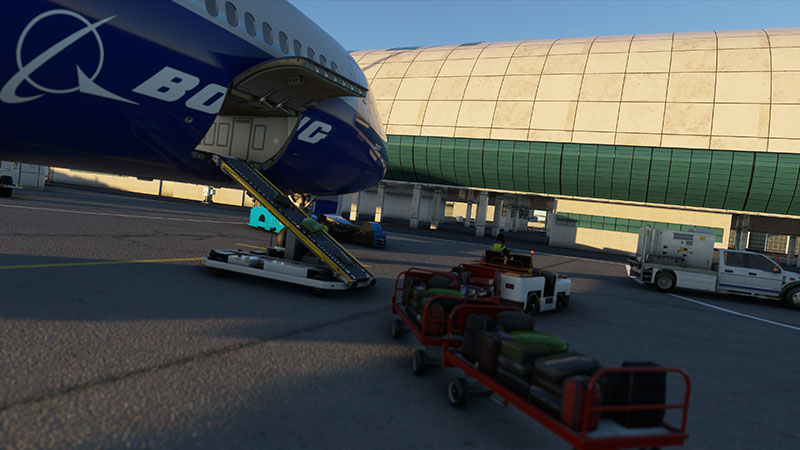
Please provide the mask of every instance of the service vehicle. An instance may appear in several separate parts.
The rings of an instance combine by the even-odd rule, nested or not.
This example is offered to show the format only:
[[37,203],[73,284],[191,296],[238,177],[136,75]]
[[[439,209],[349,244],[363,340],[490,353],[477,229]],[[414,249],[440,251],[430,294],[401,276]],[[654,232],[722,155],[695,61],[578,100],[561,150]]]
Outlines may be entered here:
[[710,292],[726,293],[780,301],[790,308],[800,309],[800,274],[785,270],[774,260],[757,252],[720,249],[714,249],[714,235],[710,230],[694,228],[690,232],[654,229],[647,227],[640,230],[636,256],[628,259],[628,269],[631,276],[661,291],[667,292],[677,288],[684,288]]
[[528,255],[521,255],[513,254],[505,256],[498,252],[488,250],[482,258],[480,265],[494,269],[498,274],[499,279],[497,283],[498,293],[503,303],[516,306],[526,312],[534,313],[550,311],[559,311],[568,307],[570,302],[571,280],[565,275],[559,275],[556,271],[534,268],[533,263],[533,251]]

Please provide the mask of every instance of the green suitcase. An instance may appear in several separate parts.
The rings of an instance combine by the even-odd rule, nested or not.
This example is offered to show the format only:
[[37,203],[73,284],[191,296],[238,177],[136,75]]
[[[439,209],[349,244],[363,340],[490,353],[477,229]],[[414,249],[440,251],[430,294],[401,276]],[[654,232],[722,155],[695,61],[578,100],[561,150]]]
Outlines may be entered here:
[[513,331],[508,333],[517,341],[534,344],[539,344],[544,346],[548,349],[550,353],[561,353],[569,351],[569,345],[564,341],[549,335],[543,333],[532,331]]

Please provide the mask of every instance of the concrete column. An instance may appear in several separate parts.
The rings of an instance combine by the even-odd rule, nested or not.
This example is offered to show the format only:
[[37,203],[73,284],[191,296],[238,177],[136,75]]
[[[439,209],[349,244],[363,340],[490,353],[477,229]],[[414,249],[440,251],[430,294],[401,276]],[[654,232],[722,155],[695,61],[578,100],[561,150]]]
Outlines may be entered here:
[[510,231],[517,232],[518,230],[518,223],[519,209],[515,207],[516,208],[512,208],[510,213],[509,220],[509,225]]
[[795,256],[797,247],[797,236],[790,236],[788,242],[787,265],[796,265],[798,262],[798,258]]
[[361,196],[361,192],[351,194],[350,212],[349,215],[349,220],[354,221],[358,220],[359,208],[359,204]]
[[749,237],[749,216],[742,216],[741,221],[741,225],[738,231],[737,235],[736,250],[746,250],[748,245]]
[[545,226],[546,236],[550,237],[551,230],[555,225],[556,221],[557,207],[557,199],[549,199],[549,205],[545,221]]
[[410,228],[419,228],[419,218],[421,198],[421,193],[422,189],[420,184],[414,184],[413,189],[411,204],[411,209],[409,215],[410,220],[409,225]]
[[376,206],[374,218],[374,222],[379,223],[381,222],[382,213],[385,196],[385,184],[381,182],[378,186],[376,197]]
[[441,188],[435,188],[432,203],[431,213],[430,228],[432,230],[436,230],[440,224],[443,214],[445,205],[443,198],[443,193]]
[[476,231],[475,233],[476,237],[484,237],[486,229],[486,218],[488,207],[488,192],[482,190],[479,195],[476,213],[476,219],[475,223],[476,227]]
[[466,210],[466,214],[464,222],[464,227],[469,228],[471,221],[472,205],[473,195],[472,191],[467,191],[466,196],[466,201],[467,205]]
[[504,224],[503,223],[504,219],[502,213],[505,202],[504,198],[502,194],[497,194],[495,201],[494,219],[493,221],[492,236],[496,237],[500,232]]

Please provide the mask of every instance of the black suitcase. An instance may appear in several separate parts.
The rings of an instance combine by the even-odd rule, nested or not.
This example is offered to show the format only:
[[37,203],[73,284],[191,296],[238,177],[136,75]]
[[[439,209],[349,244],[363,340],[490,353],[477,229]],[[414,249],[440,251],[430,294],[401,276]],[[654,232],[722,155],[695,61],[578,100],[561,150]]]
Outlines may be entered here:
[[533,363],[540,357],[550,354],[550,349],[546,345],[539,343],[526,342],[515,339],[511,341],[502,341],[500,353],[520,363]]
[[561,384],[567,376],[576,375],[592,375],[599,369],[599,365],[598,361],[590,357],[573,352],[564,353],[540,357],[535,361],[535,373],[543,378],[556,383]]
[[426,284],[427,288],[438,288],[453,289],[455,284],[454,280],[448,276],[442,275],[433,275],[428,278]]
[[494,375],[497,367],[499,350],[502,341],[512,339],[506,333],[499,331],[479,331],[478,338],[476,356],[478,367],[480,370],[490,375]]
[[502,368],[518,376],[528,379],[530,378],[534,368],[533,364],[525,362],[521,363],[505,355],[499,355],[497,359],[497,366]]
[[501,367],[497,367],[496,376],[497,380],[511,391],[523,398],[527,398],[530,385],[525,379],[514,374],[506,370]]
[[543,388],[556,395],[561,396],[563,393],[563,382],[555,382],[545,378],[535,372],[531,378],[532,383]]
[[[632,405],[645,404],[666,404],[666,373],[653,373],[647,374],[639,373],[637,374],[628,374],[622,378],[621,389],[624,404]],[[619,412],[614,418],[616,422],[625,427],[644,427],[659,426],[664,422],[665,410],[656,410],[654,411],[637,411]],[[627,361],[622,363],[622,367],[660,367],[659,365],[648,361]]]
[[529,387],[528,396],[528,400],[535,405],[556,418],[561,419],[562,397],[548,390],[534,384]]
[[470,362],[476,362],[477,350],[478,335],[480,331],[490,331],[494,330],[494,321],[491,317],[481,314],[471,314],[466,321],[462,344],[461,348],[462,356]]
[[535,321],[534,317],[521,311],[503,311],[497,314],[496,320],[499,330],[502,325],[502,329],[507,332],[516,331],[533,331]]

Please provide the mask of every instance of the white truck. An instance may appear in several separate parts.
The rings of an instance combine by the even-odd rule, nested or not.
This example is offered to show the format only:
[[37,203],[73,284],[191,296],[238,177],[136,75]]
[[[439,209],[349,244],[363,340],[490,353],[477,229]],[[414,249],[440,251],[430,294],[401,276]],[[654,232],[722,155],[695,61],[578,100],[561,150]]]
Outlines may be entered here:
[[670,291],[677,287],[706,291],[741,295],[780,301],[790,308],[800,309],[800,274],[784,270],[777,262],[762,254],[746,251],[715,249],[713,232],[706,229],[693,229],[687,232],[646,228],[640,230],[636,256],[628,259],[629,274],[660,291]]

